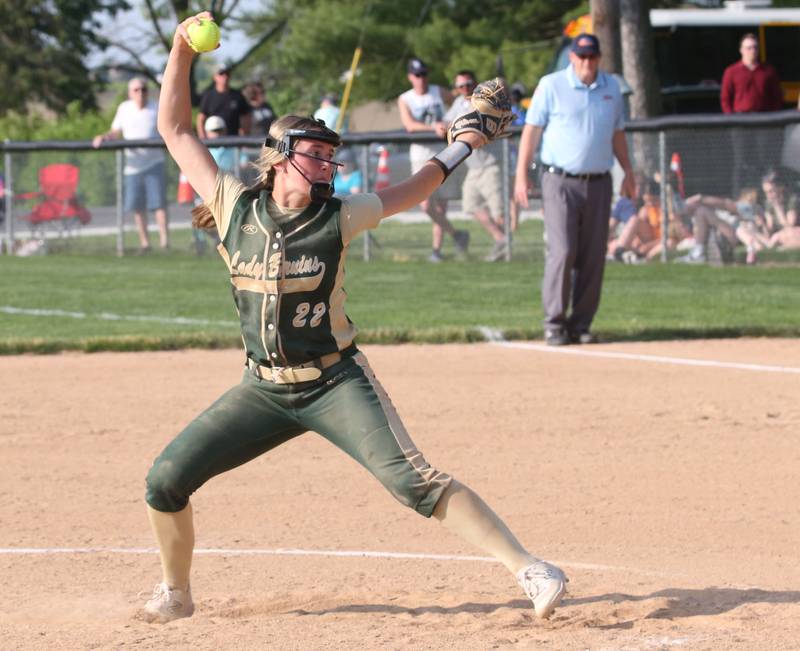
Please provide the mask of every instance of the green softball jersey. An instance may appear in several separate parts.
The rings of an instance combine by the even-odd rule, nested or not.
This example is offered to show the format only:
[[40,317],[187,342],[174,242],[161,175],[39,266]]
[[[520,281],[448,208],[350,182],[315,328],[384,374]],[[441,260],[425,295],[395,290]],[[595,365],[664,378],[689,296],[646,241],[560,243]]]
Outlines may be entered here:
[[359,232],[377,226],[383,214],[382,202],[376,194],[359,194],[340,200],[335,198],[321,204],[311,204],[303,209],[288,209],[277,205],[267,191],[251,192],[234,176],[218,173],[213,196],[207,204],[214,217],[221,240],[218,248],[229,269],[233,295],[241,323],[242,337],[247,357],[259,364],[269,366],[296,366],[345,349],[352,343],[357,330],[345,313],[344,265],[349,243]]
[[147,477],[147,503],[158,511],[177,512],[185,508],[191,495],[214,476],[238,466],[309,430],[319,433],[370,471],[402,503],[429,518],[452,478],[431,466],[414,444],[390,400],[361,353],[351,346],[356,330],[344,313],[344,261],[349,243],[358,232],[378,225],[384,209],[375,194],[356,195],[341,201],[334,199],[296,211],[279,208],[266,192],[250,192],[234,177],[222,174],[217,177],[213,198],[208,204],[222,239],[219,249],[228,266],[247,357],[262,366],[297,366],[342,351],[341,358],[321,367],[319,376],[307,381],[280,383],[248,364],[240,384],[232,388],[184,428],[155,461]]

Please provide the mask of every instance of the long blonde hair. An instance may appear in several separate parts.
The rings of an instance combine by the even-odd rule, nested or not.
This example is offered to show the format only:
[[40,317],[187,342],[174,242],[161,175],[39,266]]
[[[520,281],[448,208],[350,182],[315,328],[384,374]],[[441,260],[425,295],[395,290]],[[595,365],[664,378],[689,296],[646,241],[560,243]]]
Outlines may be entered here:
[[[246,190],[256,192],[264,190],[271,192],[274,185],[275,171],[274,166],[285,159],[285,155],[273,148],[262,144],[258,160],[248,164],[258,172],[257,180]],[[269,130],[269,135],[274,139],[280,141],[288,129],[298,129],[322,131],[323,127],[313,118],[294,115],[287,115],[273,122]],[[207,205],[203,204],[192,209],[192,225],[196,228],[212,228],[214,224],[213,216]]]

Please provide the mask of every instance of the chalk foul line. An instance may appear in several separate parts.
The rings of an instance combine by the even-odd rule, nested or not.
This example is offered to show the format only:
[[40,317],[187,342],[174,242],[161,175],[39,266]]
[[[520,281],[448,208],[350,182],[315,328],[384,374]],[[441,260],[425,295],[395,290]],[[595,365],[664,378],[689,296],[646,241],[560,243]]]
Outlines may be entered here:
[[111,321],[123,321],[146,322],[181,325],[194,325],[207,326],[211,325],[224,326],[234,326],[238,325],[236,321],[210,320],[181,317],[169,317],[149,315],[123,315],[105,312],[99,313],[92,313],[54,309],[40,309],[20,308],[6,305],[0,307],[0,313],[25,316],[37,316],[56,317],[76,319],[93,319]]
[[796,374],[800,375],[800,367],[794,367],[708,360],[652,355],[628,353],[612,351],[587,350],[586,346],[560,346],[556,347],[538,344],[519,342],[500,341],[495,339],[488,342],[492,345],[540,352],[591,357],[603,358],[698,367],[719,368],[763,372]]
[[[365,550],[329,550],[281,548],[271,549],[207,548],[198,548],[193,551],[195,555],[224,556],[312,556],[350,558],[403,559],[420,560],[474,562],[495,563],[499,562],[494,557],[462,555],[400,552]],[[159,553],[156,548],[98,547],[2,547],[0,551],[0,555],[33,556],[96,554],[154,555]],[[611,565],[551,560],[557,565],[569,568],[598,571],[614,571],[631,572],[642,575],[666,576],[665,573]]]

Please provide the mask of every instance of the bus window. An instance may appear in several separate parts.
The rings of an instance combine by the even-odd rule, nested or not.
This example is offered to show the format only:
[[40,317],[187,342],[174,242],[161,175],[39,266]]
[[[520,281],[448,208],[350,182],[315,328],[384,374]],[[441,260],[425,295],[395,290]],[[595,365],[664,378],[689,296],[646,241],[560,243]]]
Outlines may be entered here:
[[800,87],[800,25],[764,25],[763,30],[763,51],[767,60],[775,67],[784,89],[784,101],[796,105],[798,98],[798,91]]
[[663,111],[668,113],[720,112],[720,84],[724,69],[738,58],[740,37],[748,31],[747,27],[676,26],[654,28],[655,55],[662,92]]

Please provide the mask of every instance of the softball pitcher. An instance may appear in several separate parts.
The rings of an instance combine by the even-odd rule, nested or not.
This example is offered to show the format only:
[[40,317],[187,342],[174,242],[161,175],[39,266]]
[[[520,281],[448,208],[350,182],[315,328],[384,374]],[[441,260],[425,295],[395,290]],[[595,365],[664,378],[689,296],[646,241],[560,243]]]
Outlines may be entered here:
[[163,577],[142,612],[147,620],[164,622],[193,615],[194,607],[189,586],[194,537],[190,495],[210,478],[242,464],[307,431],[317,431],[368,469],[400,502],[427,517],[432,516],[466,540],[496,557],[516,576],[540,617],[548,617],[564,596],[566,579],[561,570],[530,555],[493,511],[470,489],[427,463],[410,438],[387,395],[353,341],[356,330],[344,312],[344,262],[349,243],[358,232],[376,227],[383,217],[411,208],[431,194],[472,151],[503,131],[510,114],[502,85],[489,81],[476,91],[475,109],[450,125],[450,144],[409,180],[375,194],[355,195],[342,200],[332,198],[332,183],[338,164],[333,158],[340,136],[313,119],[287,115],[273,124],[257,163],[260,175],[255,187],[246,188],[234,177],[220,173],[210,154],[192,131],[188,81],[192,55],[186,26],[211,14],[204,12],[179,24],[163,79],[158,125],[170,153],[206,204],[193,215],[197,227],[217,227],[221,241],[219,251],[228,267],[246,356],[243,378],[184,429],[160,454],[147,475],[147,512],[159,546]]

